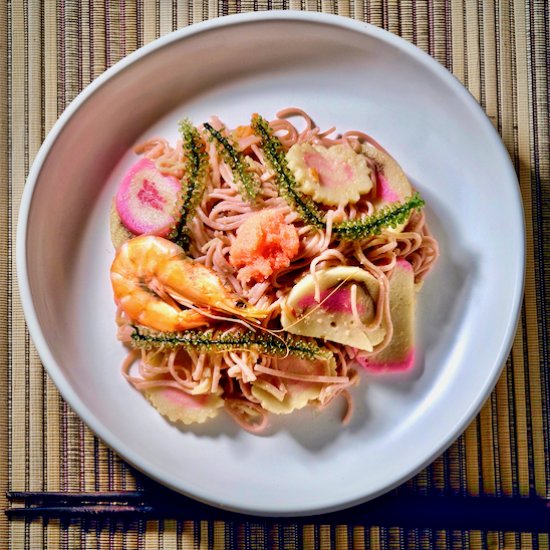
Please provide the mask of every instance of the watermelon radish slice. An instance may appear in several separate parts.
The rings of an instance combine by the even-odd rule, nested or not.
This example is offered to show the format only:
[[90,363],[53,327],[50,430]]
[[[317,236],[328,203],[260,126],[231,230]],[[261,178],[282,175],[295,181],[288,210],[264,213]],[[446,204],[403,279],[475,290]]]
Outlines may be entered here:
[[410,370],[414,365],[415,358],[414,335],[414,322],[415,300],[414,274],[412,266],[406,260],[398,260],[390,281],[390,312],[394,330],[392,339],[387,347],[377,354],[370,357],[362,357],[358,354],[357,361],[370,372],[395,371],[403,371]]
[[152,160],[144,158],[132,166],[123,179],[115,199],[116,209],[124,226],[135,235],[150,234],[166,237],[177,220],[177,206],[181,191],[181,185],[178,180],[170,176],[163,175],[156,167]]

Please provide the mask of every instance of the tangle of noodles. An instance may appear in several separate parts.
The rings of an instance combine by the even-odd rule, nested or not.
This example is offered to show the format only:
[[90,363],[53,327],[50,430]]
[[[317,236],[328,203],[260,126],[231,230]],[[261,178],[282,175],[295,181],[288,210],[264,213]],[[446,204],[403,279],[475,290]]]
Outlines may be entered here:
[[[253,205],[243,199],[230,167],[221,156],[213,142],[206,140],[206,133],[201,129],[206,142],[211,172],[203,197],[188,225],[191,238],[188,254],[195,260],[213,269],[229,288],[255,306],[270,312],[262,323],[265,328],[280,329],[281,303],[299,279],[310,272],[314,280],[321,270],[344,265],[361,267],[376,279],[379,289],[373,321],[362,328],[369,333],[382,325],[387,328],[383,341],[375,347],[378,354],[392,339],[389,297],[389,280],[398,260],[404,259],[413,267],[415,283],[420,285],[438,256],[438,244],[428,229],[423,211],[414,210],[401,233],[383,229],[380,234],[352,241],[337,240],[332,232],[335,223],[372,214],[375,208],[366,194],[356,203],[325,210],[327,227],[323,230],[306,225],[278,191],[277,185],[260,146],[260,138],[250,132],[232,132],[236,148],[247,155],[251,171],[260,183],[259,197]],[[253,432],[261,431],[267,423],[267,413],[257,390],[279,402],[301,387],[315,387],[318,393],[314,403],[323,408],[340,395],[347,404],[344,420],[348,421],[353,409],[348,388],[358,383],[359,376],[353,367],[357,353],[355,348],[325,340],[321,345],[334,354],[334,367],[323,372],[295,372],[282,366],[284,360],[247,349],[217,352],[174,350],[133,351],[123,365],[124,376],[139,390],[144,392],[161,388],[174,388],[192,396],[222,395],[226,411],[244,428]],[[288,266],[277,270],[264,282],[246,282],[237,278],[237,271],[229,262],[229,252],[237,237],[237,230],[252,215],[263,209],[280,212],[287,224],[294,224],[300,240],[299,250]],[[351,131],[335,137],[333,128],[323,132],[304,111],[292,108],[280,112],[269,124],[286,151],[297,142],[330,146],[341,143],[357,151],[363,142],[386,152],[375,140],[363,132]],[[161,172],[181,178],[185,169],[181,143],[172,148],[165,139],[154,138],[136,147],[136,152],[153,160]],[[118,312],[119,339],[127,342],[131,333],[130,322],[123,313]],[[351,286],[351,308],[356,322],[360,324],[357,301],[357,286]],[[373,185],[376,190],[378,165],[366,157]],[[226,334],[240,331],[242,327],[223,322],[216,326]],[[227,136],[231,133],[215,116],[209,124]],[[301,119],[300,129],[289,121],[289,117]],[[315,297],[319,302],[320,290],[316,282]]]

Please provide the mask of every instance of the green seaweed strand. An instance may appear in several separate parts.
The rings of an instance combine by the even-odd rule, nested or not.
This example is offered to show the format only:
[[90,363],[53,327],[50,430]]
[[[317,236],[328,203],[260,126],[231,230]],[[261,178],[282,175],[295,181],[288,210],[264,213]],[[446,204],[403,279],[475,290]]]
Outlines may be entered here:
[[256,135],[261,138],[261,146],[267,159],[275,173],[280,192],[287,202],[297,210],[303,220],[308,224],[318,228],[325,228],[326,225],[323,214],[312,200],[299,191],[294,177],[288,166],[283,148],[280,141],[272,132],[267,121],[259,115],[255,115],[252,119],[251,126]]
[[189,229],[187,225],[200,201],[206,186],[206,178],[208,163],[208,155],[205,150],[204,143],[198,130],[189,120],[185,119],[180,124],[180,132],[182,137],[184,156],[184,162],[183,191],[181,199],[181,215],[178,222],[170,234],[170,239],[186,250],[190,241]]
[[[315,227],[324,229],[326,225],[326,220],[324,215],[312,200],[300,193],[295,179],[287,164],[285,154],[281,142],[272,132],[267,121],[259,115],[254,115],[251,125],[254,131],[261,139],[261,145],[267,159],[275,173],[278,185],[282,195],[292,207],[296,209],[304,222]],[[383,228],[394,227],[406,222],[411,212],[423,207],[425,202],[417,192],[403,202],[395,202],[388,205],[371,216],[341,222],[332,226],[333,234],[341,240],[356,240],[379,234]]]
[[314,340],[290,336],[278,338],[268,333],[258,334],[252,331],[244,331],[228,334],[220,332],[191,330],[175,333],[167,333],[155,332],[139,326],[133,326],[134,331],[131,336],[133,347],[149,350],[157,348],[166,349],[190,349],[202,351],[226,351],[246,349],[265,353],[269,355],[280,356],[293,355],[303,359],[328,358],[332,357],[332,352],[321,348]]
[[358,240],[370,236],[379,234],[383,228],[394,228],[407,221],[409,216],[412,211],[423,207],[425,203],[418,192],[413,195],[403,202],[394,202],[372,215],[358,219],[343,221],[333,227],[333,232],[342,240]]
[[229,138],[223,136],[221,132],[215,129],[208,123],[204,123],[204,127],[210,135],[210,140],[215,140],[217,144],[217,148],[225,161],[231,169],[235,180],[240,183],[240,192],[244,199],[252,203],[254,203],[260,191],[260,186],[258,181],[247,168],[247,164],[244,155],[231,142]]

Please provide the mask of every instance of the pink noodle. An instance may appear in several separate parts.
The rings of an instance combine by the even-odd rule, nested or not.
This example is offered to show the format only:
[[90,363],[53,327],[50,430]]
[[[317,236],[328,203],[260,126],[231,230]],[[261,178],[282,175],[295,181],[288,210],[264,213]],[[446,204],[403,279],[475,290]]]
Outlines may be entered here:
[[282,370],[265,367],[256,364],[255,371],[281,378],[286,378],[298,381],[301,381],[313,383],[344,384],[349,381],[347,377],[333,376],[311,375],[290,372]]

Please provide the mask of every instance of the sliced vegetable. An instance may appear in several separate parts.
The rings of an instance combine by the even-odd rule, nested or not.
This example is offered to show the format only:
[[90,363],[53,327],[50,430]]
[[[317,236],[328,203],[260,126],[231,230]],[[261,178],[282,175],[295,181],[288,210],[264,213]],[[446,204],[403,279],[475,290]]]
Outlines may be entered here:
[[153,161],[145,158],[138,161],[126,174],[119,188],[115,199],[116,209],[121,221],[125,228],[135,235],[150,234],[161,236],[166,236],[174,225],[178,216],[177,211],[177,203],[181,188],[180,182],[172,177],[161,174],[157,169]]
[[[305,223],[314,227],[322,229],[326,227],[325,215],[311,198],[305,195],[298,189],[296,181],[288,165],[281,142],[273,134],[267,121],[258,115],[254,115],[251,124],[254,131],[261,139],[261,143],[264,153],[274,172],[280,193],[297,212]],[[363,218],[349,220],[333,225],[333,234],[342,240],[359,240],[380,233],[383,228],[393,228],[397,230],[405,223],[413,210],[422,208],[425,204],[417,192],[409,198],[402,202],[391,202],[384,207],[382,202],[378,203],[379,209],[371,216]],[[391,196],[386,193],[385,197]],[[376,153],[372,153],[377,158]]]
[[[306,381],[289,378],[284,378],[284,385],[285,391],[279,392],[273,385],[263,378],[258,378],[252,385],[251,391],[253,396],[260,401],[261,407],[275,414],[287,414],[305,407],[311,402],[319,398],[324,383]],[[310,376],[335,376],[336,372],[335,359],[331,358],[330,360],[318,359],[314,361],[292,357],[276,360],[273,366],[275,370],[287,372],[290,376],[294,374]]]
[[110,214],[110,230],[111,240],[116,250],[126,242],[136,236],[128,230],[123,224],[117,211],[115,203],[115,199],[113,201]]
[[386,370],[407,370],[413,367],[415,358],[414,335],[415,292],[414,281],[414,273],[411,265],[406,260],[399,260],[390,279],[390,309],[394,332],[389,345],[379,353],[371,357],[365,358],[360,355],[356,358],[360,364],[368,369],[377,371]]
[[377,178],[376,195],[373,200],[373,204],[377,210],[381,209],[392,203],[405,201],[413,195],[413,189],[407,177],[402,169],[399,165],[391,156],[368,144],[364,144],[362,149],[364,154],[373,161],[377,168]]
[[331,206],[344,205],[350,203],[356,203],[362,195],[367,193],[372,189],[371,170],[368,165],[365,156],[358,154],[348,146],[339,144],[328,147],[306,143],[292,145],[286,156],[288,166],[292,170],[302,192],[312,197],[314,201]]
[[363,350],[370,351],[385,338],[386,329],[383,325],[371,330],[365,329],[373,319],[379,294],[379,284],[371,274],[359,267],[341,266],[317,272],[316,276],[320,291],[320,301],[315,300],[315,278],[311,275],[307,275],[293,287],[282,308],[281,320],[283,328],[294,334],[319,338],[336,342]]
[[173,422],[181,422],[187,425],[195,423],[202,423],[211,418],[217,416],[219,409],[223,407],[223,400],[220,395],[214,394],[191,395],[179,389],[168,387],[159,387],[144,391],[145,395],[157,410],[164,416]]
[[291,260],[298,254],[299,244],[298,230],[291,224],[285,223],[283,212],[268,209],[260,211],[247,219],[237,230],[237,237],[230,247],[230,264],[239,269],[237,277],[241,282],[247,283],[252,280],[258,282],[263,281],[276,271],[289,266]]

